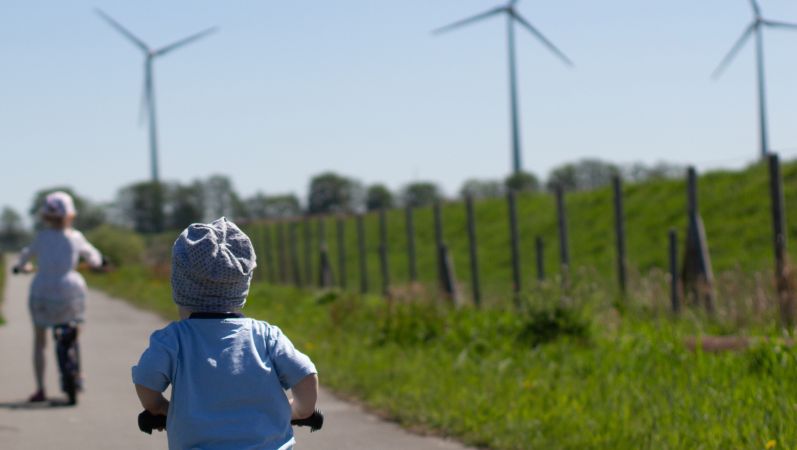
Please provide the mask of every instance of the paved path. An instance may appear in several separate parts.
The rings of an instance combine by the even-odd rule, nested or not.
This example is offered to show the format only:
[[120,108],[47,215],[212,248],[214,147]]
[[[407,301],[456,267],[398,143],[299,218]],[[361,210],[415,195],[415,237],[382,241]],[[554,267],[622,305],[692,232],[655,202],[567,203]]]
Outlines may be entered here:
[[[7,275],[2,309],[7,323],[0,327],[0,450],[23,450],[160,449],[167,448],[164,432],[149,436],[138,431],[134,418],[141,409],[130,381],[130,368],[145,347],[150,333],[164,325],[163,320],[151,313],[135,309],[128,304],[92,290],[88,298],[87,324],[81,337],[81,347],[86,387],[77,407],[33,406],[24,401],[34,389],[33,372],[31,360],[32,332],[26,305],[27,291],[31,279],[29,275],[13,276]],[[319,406],[325,413],[325,426],[322,431],[310,434],[306,429],[297,429],[297,450],[334,449],[465,449],[460,444],[440,439],[419,437],[406,432],[394,424],[382,421],[352,405],[339,400],[322,390]],[[60,397],[52,342],[48,342],[46,382],[49,396]]]

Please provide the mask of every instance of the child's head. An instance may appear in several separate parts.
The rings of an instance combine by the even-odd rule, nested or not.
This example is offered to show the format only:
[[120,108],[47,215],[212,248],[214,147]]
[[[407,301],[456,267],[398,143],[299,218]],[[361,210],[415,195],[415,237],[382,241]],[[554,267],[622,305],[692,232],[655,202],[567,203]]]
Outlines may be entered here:
[[182,232],[175,242],[172,251],[172,272],[171,279],[173,299],[177,305],[193,312],[228,312],[237,310],[243,307],[245,303],[256,262],[256,257],[250,239],[233,223],[223,217],[208,224],[192,224]]
[[40,213],[43,221],[48,225],[54,228],[68,228],[72,223],[76,214],[74,203],[72,197],[64,191],[56,191],[46,195],[44,203],[40,209]]

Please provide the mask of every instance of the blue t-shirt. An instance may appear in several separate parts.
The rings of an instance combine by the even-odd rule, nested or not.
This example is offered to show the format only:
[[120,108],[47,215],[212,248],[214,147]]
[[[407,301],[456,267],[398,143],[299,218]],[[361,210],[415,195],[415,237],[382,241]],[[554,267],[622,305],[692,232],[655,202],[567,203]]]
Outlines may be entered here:
[[291,409],[284,390],[292,387],[306,376],[317,372],[315,366],[307,356],[297,350],[280,329],[265,322],[243,317],[227,318],[192,318],[174,322],[152,334],[149,347],[142,355],[138,364],[132,368],[132,378],[134,383],[162,393],[171,383],[172,390],[167,423],[169,449],[288,449],[295,443],[290,423]]

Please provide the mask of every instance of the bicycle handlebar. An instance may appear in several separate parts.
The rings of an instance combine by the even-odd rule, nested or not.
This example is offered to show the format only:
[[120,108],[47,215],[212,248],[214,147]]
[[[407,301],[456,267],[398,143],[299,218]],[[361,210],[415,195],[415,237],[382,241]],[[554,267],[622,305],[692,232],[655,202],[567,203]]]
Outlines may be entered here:
[[[138,425],[140,430],[145,433],[152,434],[153,429],[166,428],[166,421],[167,417],[163,415],[154,415],[148,411],[145,410],[138,415]],[[314,432],[319,430],[323,427],[324,417],[320,411],[316,409],[310,417],[303,419],[297,419],[291,420],[291,425],[296,426],[305,426],[310,427],[310,431]]]

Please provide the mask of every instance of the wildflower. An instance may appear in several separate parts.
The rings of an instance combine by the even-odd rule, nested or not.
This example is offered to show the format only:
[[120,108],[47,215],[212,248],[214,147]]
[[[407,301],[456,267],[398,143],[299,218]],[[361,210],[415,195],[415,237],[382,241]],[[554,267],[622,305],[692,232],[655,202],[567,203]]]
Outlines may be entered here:
[[777,444],[775,440],[769,440],[766,444],[765,448],[766,450],[770,450],[776,447],[776,443]]

